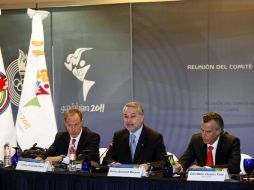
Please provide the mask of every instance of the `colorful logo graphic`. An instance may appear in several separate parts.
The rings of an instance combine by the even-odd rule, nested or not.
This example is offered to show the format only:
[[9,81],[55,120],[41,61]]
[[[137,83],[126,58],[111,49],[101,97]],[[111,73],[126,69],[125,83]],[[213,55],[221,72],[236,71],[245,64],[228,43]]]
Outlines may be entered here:
[[1,71],[0,73],[0,115],[9,107],[7,106],[11,103],[10,102],[8,87],[8,82],[6,77]]
[[25,69],[27,60],[27,55],[21,50],[19,50],[19,58],[10,63],[6,70],[6,74],[9,80],[9,84],[10,98],[11,102],[16,106],[19,106],[19,104],[23,83],[25,73]]
[[80,48],[76,50],[74,54],[69,54],[67,57],[67,62],[64,63],[67,69],[72,72],[74,76],[82,82],[83,82],[83,98],[85,103],[89,90],[90,92],[90,88],[95,84],[95,81],[90,81],[85,79],[86,74],[89,69],[90,69],[91,65],[84,65],[87,63],[83,60],[80,60],[81,58],[82,53],[88,50],[90,50],[93,48]]
[[35,106],[40,107],[40,103],[38,99],[38,96],[43,95],[49,95],[49,81],[46,68],[42,70],[38,70],[37,73],[37,75],[36,80],[37,78],[35,89],[35,97],[34,97],[26,103],[24,107],[33,106]]

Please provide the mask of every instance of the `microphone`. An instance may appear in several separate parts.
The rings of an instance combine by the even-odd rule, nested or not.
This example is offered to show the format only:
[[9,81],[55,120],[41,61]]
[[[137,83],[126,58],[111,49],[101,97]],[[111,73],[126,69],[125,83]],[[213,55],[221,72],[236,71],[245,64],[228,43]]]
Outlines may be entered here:
[[102,157],[112,148],[113,148],[113,144],[111,142],[106,149],[101,153],[99,159],[100,157],[100,161]]
[[86,156],[87,158],[89,156],[88,153],[91,152],[91,151],[87,149],[88,150],[83,150],[83,153],[82,153],[77,156],[77,160],[84,160]]
[[83,160],[84,159],[84,155],[83,154],[79,154],[77,157],[77,160]]
[[112,148],[113,148],[113,144],[111,143],[110,143],[107,148],[104,149],[102,153],[100,153],[99,159],[100,163],[98,164],[101,164],[97,167],[96,167],[94,171],[99,172],[104,172],[108,171],[108,166],[104,165],[102,165],[102,161],[104,160],[102,160],[107,152]]

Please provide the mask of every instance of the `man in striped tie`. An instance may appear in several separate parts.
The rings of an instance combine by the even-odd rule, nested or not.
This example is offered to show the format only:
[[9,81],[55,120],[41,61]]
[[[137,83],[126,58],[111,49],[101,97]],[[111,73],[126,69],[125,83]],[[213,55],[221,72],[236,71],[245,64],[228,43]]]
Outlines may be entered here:
[[[192,164],[192,167],[207,167],[224,168],[228,168],[229,173],[234,174],[238,174],[240,171],[240,158],[241,160],[240,151],[240,140],[236,137],[231,135],[224,131],[224,123],[222,117],[218,113],[212,112],[206,112],[203,116],[200,128],[200,133],[193,135],[187,149],[177,163],[176,168],[179,171],[188,169]],[[194,160],[196,162],[193,166]]]
[[47,150],[44,154],[40,156],[44,159],[54,162],[62,162],[68,165],[69,159],[68,155],[72,146],[75,150],[77,156],[82,155],[84,150],[89,150],[88,153],[90,160],[97,162],[99,161],[99,150],[100,136],[86,127],[83,127],[83,121],[82,112],[77,109],[68,109],[64,114],[64,123],[67,131],[64,132],[60,132],[56,134],[55,140],[51,146]]

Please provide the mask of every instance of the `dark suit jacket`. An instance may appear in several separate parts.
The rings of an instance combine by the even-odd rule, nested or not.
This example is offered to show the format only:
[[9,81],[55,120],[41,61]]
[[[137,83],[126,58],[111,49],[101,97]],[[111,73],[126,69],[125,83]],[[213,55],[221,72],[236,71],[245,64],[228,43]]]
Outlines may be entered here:
[[155,167],[161,167],[162,165],[163,155],[166,155],[165,145],[164,144],[162,135],[152,129],[147,127],[144,125],[141,133],[139,139],[136,149],[134,157],[134,159],[132,162],[131,155],[129,144],[129,131],[126,129],[121,130],[115,133],[113,137],[113,145],[109,150],[103,160],[103,164],[108,164],[114,162],[118,162],[124,164],[137,164],[150,163]]
[[[93,161],[99,162],[99,150],[100,136],[96,133],[92,132],[91,130],[86,127],[84,127],[83,126],[81,135],[78,144],[76,152],[77,156],[81,154],[83,154],[83,150],[90,150],[88,154],[89,158]],[[61,132],[57,133],[55,139],[53,143],[47,150],[43,155],[44,159],[49,156],[52,156],[67,155],[68,153],[69,144],[70,140],[70,136],[68,132],[67,131],[65,132]]]
[[[236,174],[240,172],[240,158],[241,160],[240,151],[240,140],[234,136],[230,135],[226,132],[224,132],[220,137],[219,141],[218,142],[215,159],[215,166],[213,167],[222,168],[228,168],[230,174],[231,173]],[[179,160],[180,164],[182,165],[184,170],[188,169],[193,163],[196,159],[196,164],[200,166],[205,166],[206,162],[207,152],[207,145],[203,143],[203,141],[200,133],[193,135],[187,149],[183,155]]]

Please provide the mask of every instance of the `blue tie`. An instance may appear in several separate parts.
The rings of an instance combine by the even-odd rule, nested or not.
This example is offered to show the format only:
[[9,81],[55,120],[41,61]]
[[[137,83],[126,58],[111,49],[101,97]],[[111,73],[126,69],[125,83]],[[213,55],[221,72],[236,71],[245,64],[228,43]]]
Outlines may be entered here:
[[131,155],[133,161],[134,157],[136,146],[136,136],[133,134],[131,134],[131,141],[130,145],[131,149]]

